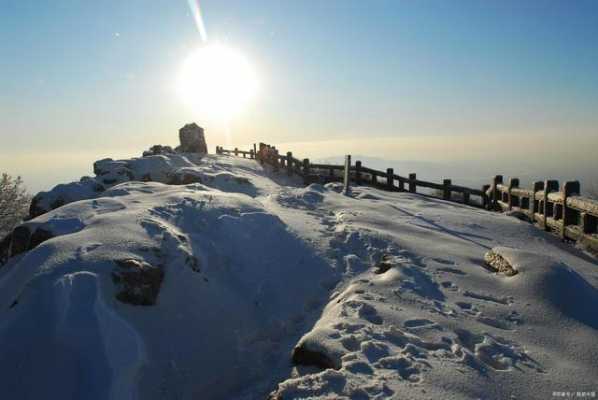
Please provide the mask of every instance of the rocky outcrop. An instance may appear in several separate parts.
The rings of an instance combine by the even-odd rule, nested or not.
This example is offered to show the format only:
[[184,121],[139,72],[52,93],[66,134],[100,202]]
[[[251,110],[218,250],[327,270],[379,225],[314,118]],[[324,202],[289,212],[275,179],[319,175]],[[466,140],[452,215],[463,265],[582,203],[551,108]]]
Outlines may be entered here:
[[34,227],[24,224],[18,226],[0,242],[0,265],[5,263],[9,258],[30,250],[55,236],[50,230],[40,226]]
[[19,254],[29,250],[29,246],[31,234],[31,232],[27,226],[23,225],[16,227],[13,231],[11,237],[10,252],[10,256],[12,257]]
[[30,205],[29,214],[29,220],[61,206],[73,202],[94,197],[105,190],[105,186],[109,183],[101,184],[97,179],[89,177],[82,177],[79,182],[74,182],[66,184],[62,184],[58,185],[48,192],[40,192],[34,196]]
[[191,123],[187,124],[179,130],[179,134],[180,144],[176,149],[177,152],[186,153],[194,153],[207,154],[207,145],[205,139],[204,130],[195,123]]
[[150,147],[150,149],[143,152],[142,156],[145,157],[153,155],[172,154],[176,153],[175,152],[170,146],[154,145],[154,146]]
[[164,274],[160,267],[153,266],[147,262],[133,259],[116,260],[116,267],[112,273],[112,279],[119,289],[116,298],[123,303],[146,306],[155,304],[159,293]]
[[175,174],[179,168],[194,167],[198,157],[193,156],[208,153],[203,129],[193,122],[186,125],[179,130],[180,145],[174,150],[169,146],[155,145],[143,153],[143,157],[126,160],[115,160],[107,158],[96,161],[93,166],[95,177],[84,177],[78,182],[58,185],[49,191],[39,193],[33,197],[30,206],[28,219],[32,219],[49,211],[72,202],[96,197],[110,187],[129,181],[154,181],[169,184],[186,184],[202,182],[198,174],[186,173]]

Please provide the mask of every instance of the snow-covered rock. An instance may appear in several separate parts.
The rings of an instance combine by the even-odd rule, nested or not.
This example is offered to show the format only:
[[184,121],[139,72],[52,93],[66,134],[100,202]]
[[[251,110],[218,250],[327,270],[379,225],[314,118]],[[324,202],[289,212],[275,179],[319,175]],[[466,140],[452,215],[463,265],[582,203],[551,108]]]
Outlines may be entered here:
[[196,155],[172,154],[149,155],[144,157],[125,160],[115,160],[108,158],[96,161],[93,166],[95,177],[84,177],[78,182],[58,185],[48,192],[39,192],[32,200],[30,208],[30,218],[34,218],[60,206],[76,201],[98,197],[108,188],[129,181],[152,181],[166,183],[171,183],[177,179],[177,171],[182,168],[195,167],[198,159]]

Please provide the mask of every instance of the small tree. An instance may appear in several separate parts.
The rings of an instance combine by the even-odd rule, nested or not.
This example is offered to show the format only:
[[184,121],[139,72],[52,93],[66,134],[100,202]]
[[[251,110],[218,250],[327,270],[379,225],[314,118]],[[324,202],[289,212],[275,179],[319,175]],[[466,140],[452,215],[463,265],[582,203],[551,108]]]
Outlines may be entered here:
[[15,178],[3,172],[0,181],[0,240],[10,233],[15,226],[19,224],[28,213],[29,205],[31,198],[23,186],[23,180],[19,177]]

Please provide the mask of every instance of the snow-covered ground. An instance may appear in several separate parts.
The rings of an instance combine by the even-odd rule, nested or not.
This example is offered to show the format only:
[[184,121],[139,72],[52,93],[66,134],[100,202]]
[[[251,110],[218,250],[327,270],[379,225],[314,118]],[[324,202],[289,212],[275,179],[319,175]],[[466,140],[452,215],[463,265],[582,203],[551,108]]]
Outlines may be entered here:
[[[598,386],[598,266],[595,259],[524,222],[505,216],[422,196],[357,187],[346,197],[337,184],[301,186],[301,182],[266,170],[253,161],[225,156],[207,156],[200,160],[179,155],[161,155],[125,162],[103,162],[110,184],[91,177],[79,192],[75,183],[46,195],[48,205],[66,192],[65,204],[26,223],[29,233],[48,240],[10,259],[0,270],[0,381],[2,398],[119,399],[295,399],[536,399],[556,398],[562,392],[597,394]],[[484,264],[484,255],[493,248],[519,272],[514,277],[496,273]]]

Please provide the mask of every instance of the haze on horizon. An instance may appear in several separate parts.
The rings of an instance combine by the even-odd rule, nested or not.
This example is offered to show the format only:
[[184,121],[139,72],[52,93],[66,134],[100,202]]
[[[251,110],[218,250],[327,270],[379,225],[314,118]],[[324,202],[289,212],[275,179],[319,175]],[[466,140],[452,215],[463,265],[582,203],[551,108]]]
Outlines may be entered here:
[[598,19],[598,3],[592,1],[462,2],[352,1],[265,1],[261,2],[201,0],[200,5],[210,42],[240,51],[256,73],[256,93],[228,118],[186,105],[176,89],[182,63],[203,43],[186,0],[80,2],[67,0],[29,2],[6,0],[0,18],[0,141],[0,170],[23,177],[33,193],[91,173],[91,164],[97,159],[135,156],[153,144],[176,144],[178,128],[192,120],[205,127],[210,148],[223,144],[245,148],[255,141],[269,142],[303,157],[321,158],[351,153],[392,160],[405,160],[469,166],[473,175],[481,170],[559,178],[568,177],[596,181],[598,134]]

